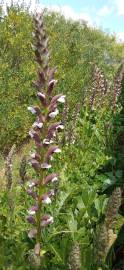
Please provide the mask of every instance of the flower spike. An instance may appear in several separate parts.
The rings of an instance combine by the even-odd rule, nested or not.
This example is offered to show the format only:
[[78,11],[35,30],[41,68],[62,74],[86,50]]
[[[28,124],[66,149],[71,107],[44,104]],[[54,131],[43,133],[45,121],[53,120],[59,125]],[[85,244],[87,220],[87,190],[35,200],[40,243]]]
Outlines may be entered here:
[[[28,109],[30,111],[35,115],[36,115],[36,119],[32,126],[31,130],[29,132],[30,137],[34,140],[35,146],[35,151],[31,155],[31,164],[34,170],[36,175],[36,179],[30,180],[27,184],[27,193],[31,196],[34,201],[34,205],[28,211],[28,215],[27,220],[32,226],[28,234],[29,238],[35,238],[35,244],[34,251],[37,256],[40,256],[40,251],[42,247],[42,230],[49,225],[53,223],[53,217],[48,214],[45,214],[45,210],[48,204],[52,204],[52,199],[56,193],[54,186],[50,190],[49,188],[49,184],[55,186],[54,183],[58,181],[58,173],[49,173],[52,168],[52,158],[53,154],[61,152],[60,148],[56,145],[53,146],[53,138],[55,141],[56,134],[64,128],[61,121],[54,123],[54,119],[59,113],[59,108],[58,110],[59,103],[65,103],[65,96],[62,94],[60,94],[53,96],[53,91],[57,81],[54,77],[56,68],[49,68],[49,62],[48,39],[45,32],[43,24],[43,18],[42,14],[37,13],[34,19],[35,29],[35,55],[38,67],[38,78],[33,84],[35,87],[37,92],[36,95],[40,102],[40,106],[29,106]],[[43,205],[46,204],[46,207]]]

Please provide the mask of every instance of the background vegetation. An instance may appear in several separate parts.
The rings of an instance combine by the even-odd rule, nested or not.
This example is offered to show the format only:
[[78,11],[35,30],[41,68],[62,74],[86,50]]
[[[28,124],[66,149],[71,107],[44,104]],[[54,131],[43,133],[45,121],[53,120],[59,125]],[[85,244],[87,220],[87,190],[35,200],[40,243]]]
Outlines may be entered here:
[[[122,84],[122,93],[119,99],[120,85],[123,75],[123,65],[117,73],[119,66],[123,63],[124,51],[124,45],[117,43],[114,36],[110,36],[100,30],[91,28],[84,22],[66,21],[64,17],[59,14],[44,12],[44,20],[49,40],[51,55],[50,66],[57,66],[56,77],[58,81],[56,88],[56,93],[61,92],[66,95],[67,102],[62,116],[65,127],[63,135],[59,136],[58,140],[62,148],[62,155],[55,163],[56,169],[60,171],[61,180],[57,188],[58,194],[49,210],[54,217],[55,222],[45,232],[43,238],[45,255],[41,268],[49,270],[70,269],[75,270],[80,269],[92,270],[103,269],[121,270],[124,262],[123,253],[124,234],[123,227],[123,179],[124,173],[123,154],[123,122],[123,80]],[[31,205],[31,201],[25,191],[26,181],[33,176],[33,172],[28,163],[28,155],[33,146],[29,141],[28,132],[33,120],[26,108],[36,102],[35,90],[32,83],[36,76],[36,68],[33,43],[33,19],[27,10],[12,6],[4,17],[1,11],[0,30],[0,150],[1,156],[0,165],[1,169],[0,176],[1,185],[0,200],[0,269],[12,270],[37,269],[37,263],[33,255],[33,240],[29,239],[27,233],[29,226],[26,220],[27,208]],[[13,154],[11,162],[13,166],[12,175],[12,184],[9,190],[7,186],[7,172],[6,161],[12,145],[16,143],[16,150]]]

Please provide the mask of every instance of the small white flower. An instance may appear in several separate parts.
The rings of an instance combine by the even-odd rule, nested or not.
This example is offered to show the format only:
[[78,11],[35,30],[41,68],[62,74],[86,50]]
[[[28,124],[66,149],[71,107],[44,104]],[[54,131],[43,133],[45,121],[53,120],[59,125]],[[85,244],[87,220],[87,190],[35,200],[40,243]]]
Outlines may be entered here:
[[56,132],[54,132],[53,135],[53,137],[56,137]]
[[41,163],[41,168],[47,169],[51,168],[51,165],[46,163],[42,164]]
[[56,148],[54,151],[54,153],[61,153],[61,149],[60,148]]
[[54,142],[51,140],[50,141],[46,139],[44,139],[43,142],[43,144],[49,145],[50,144]]
[[36,111],[33,107],[29,106],[28,109],[33,115],[34,113],[35,115]]
[[36,206],[32,206],[32,208],[27,211],[29,215],[36,215],[34,214],[38,211],[38,207]]
[[49,86],[52,84],[56,84],[57,82],[57,80],[53,79],[49,82]]
[[59,97],[57,101],[61,103],[65,103],[65,95],[61,95],[63,96]]
[[28,182],[29,189],[30,188],[31,188],[35,186],[35,184],[32,180],[32,182]]
[[31,158],[35,158],[35,153],[33,153],[29,156],[31,156]]
[[56,129],[62,129],[63,130],[64,129],[64,125],[61,124],[57,126]]
[[39,122],[33,122],[35,123],[31,126],[34,128],[36,127],[41,128],[43,127],[43,123],[41,122],[37,123]]
[[57,175],[56,177],[55,177],[50,181],[53,183],[58,181]]
[[50,113],[49,116],[51,118],[55,118],[56,116],[57,114],[58,116],[59,110],[57,108],[56,110]]
[[47,204],[51,204],[51,199],[47,196],[42,200],[43,202],[43,203]]
[[35,215],[36,211],[34,210],[29,210],[27,211],[29,215]]
[[53,223],[53,220],[54,222],[52,215],[48,220],[49,223]]
[[45,94],[44,94],[40,92],[39,91],[37,95],[40,97],[41,97],[45,98]]
[[34,136],[31,130],[29,132],[30,137],[33,138]]
[[42,220],[41,224],[43,227],[53,223],[53,217],[51,216],[45,220]]

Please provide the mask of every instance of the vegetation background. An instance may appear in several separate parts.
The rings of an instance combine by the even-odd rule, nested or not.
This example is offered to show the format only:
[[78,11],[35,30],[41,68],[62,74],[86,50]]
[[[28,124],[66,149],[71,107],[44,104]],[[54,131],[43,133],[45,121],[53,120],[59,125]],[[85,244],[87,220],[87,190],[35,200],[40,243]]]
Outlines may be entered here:
[[[121,270],[124,262],[123,253],[123,242],[124,238],[123,223],[123,178],[124,174],[123,151],[124,114],[123,109],[123,72],[124,44],[118,43],[114,36],[110,36],[98,29],[89,27],[86,22],[66,21],[64,17],[56,13],[51,13],[46,10],[44,14],[44,21],[49,41],[51,55],[50,64],[57,67],[56,77],[58,81],[55,92],[66,94],[67,100],[62,118],[66,126],[63,135],[59,136],[58,140],[62,148],[62,155],[55,163],[56,169],[60,171],[61,181],[57,187],[59,195],[55,199],[50,209],[56,221],[46,231],[43,236],[45,258],[42,264],[43,269],[51,270],[68,269],[76,270],[80,269],[92,270],[103,269]],[[27,232],[29,228],[26,218],[27,209],[31,204],[31,200],[25,192],[25,183],[34,173],[28,163],[29,151],[34,147],[30,141],[28,133],[34,119],[27,110],[28,106],[36,103],[36,93],[32,83],[36,77],[36,68],[33,43],[33,17],[25,8],[11,5],[4,17],[1,6],[0,27],[0,157],[0,183],[1,187],[0,196],[0,270],[15,270],[38,269],[32,253],[34,240],[28,238]],[[7,185],[6,160],[14,143],[17,147],[13,154],[12,181],[11,187],[8,191]],[[120,96],[120,84],[122,80],[122,92]],[[24,180],[24,185],[20,185],[20,180]]]

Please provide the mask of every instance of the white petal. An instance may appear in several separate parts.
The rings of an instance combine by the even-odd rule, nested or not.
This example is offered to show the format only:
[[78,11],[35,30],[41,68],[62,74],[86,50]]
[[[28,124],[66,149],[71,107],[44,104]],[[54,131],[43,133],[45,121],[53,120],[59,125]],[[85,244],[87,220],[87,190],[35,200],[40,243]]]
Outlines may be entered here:
[[45,94],[43,94],[40,92],[39,91],[37,95],[42,97],[45,98]]
[[44,226],[48,225],[49,224],[53,223],[53,217],[51,216],[45,220],[42,220],[41,225]]
[[41,163],[41,168],[47,169],[51,168],[51,165],[46,163],[42,164]]
[[44,139],[43,142],[43,144],[49,145],[50,144],[54,142],[51,140],[50,141],[46,139]]
[[38,127],[41,128],[42,128],[43,124],[41,121],[39,124],[38,122]]
[[33,115],[34,113],[35,115],[36,111],[33,107],[29,106],[28,109],[31,113],[32,112]]
[[54,177],[51,182],[54,183],[52,182],[57,182],[58,180],[58,178],[56,177]]
[[35,186],[35,183],[33,182],[28,182],[29,189],[30,188],[31,188]]
[[56,137],[56,132],[54,132],[53,135],[53,137]]
[[34,136],[32,132],[33,131],[29,131],[29,134],[32,139]]
[[42,128],[43,127],[43,123],[42,122],[38,123],[39,122],[34,122],[35,123],[31,126],[35,128],[35,127]]
[[58,125],[56,129],[62,129],[63,130],[64,129],[64,125],[60,125],[62,124]]
[[58,148],[54,150],[54,153],[60,153],[61,151],[62,150]]
[[57,101],[61,103],[65,103],[65,95],[61,95],[63,96],[59,97]]
[[49,85],[53,84],[52,83],[56,84],[57,82],[57,80],[53,79],[49,82]]
[[49,115],[51,118],[55,118],[56,116],[59,112],[59,110],[57,108],[55,111],[50,113]]
[[48,222],[53,223],[53,217],[51,216],[48,220]]
[[29,156],[31,156],[31,158],[35,158],[35,153],[33,153]]
[[36,212],[33,210],[29,210],[27,211],[29,215],[35,215]]
[[51,199],[49,197],[45,197],[47,198],[43,199],[43,203],[50,204],[51,203]]

